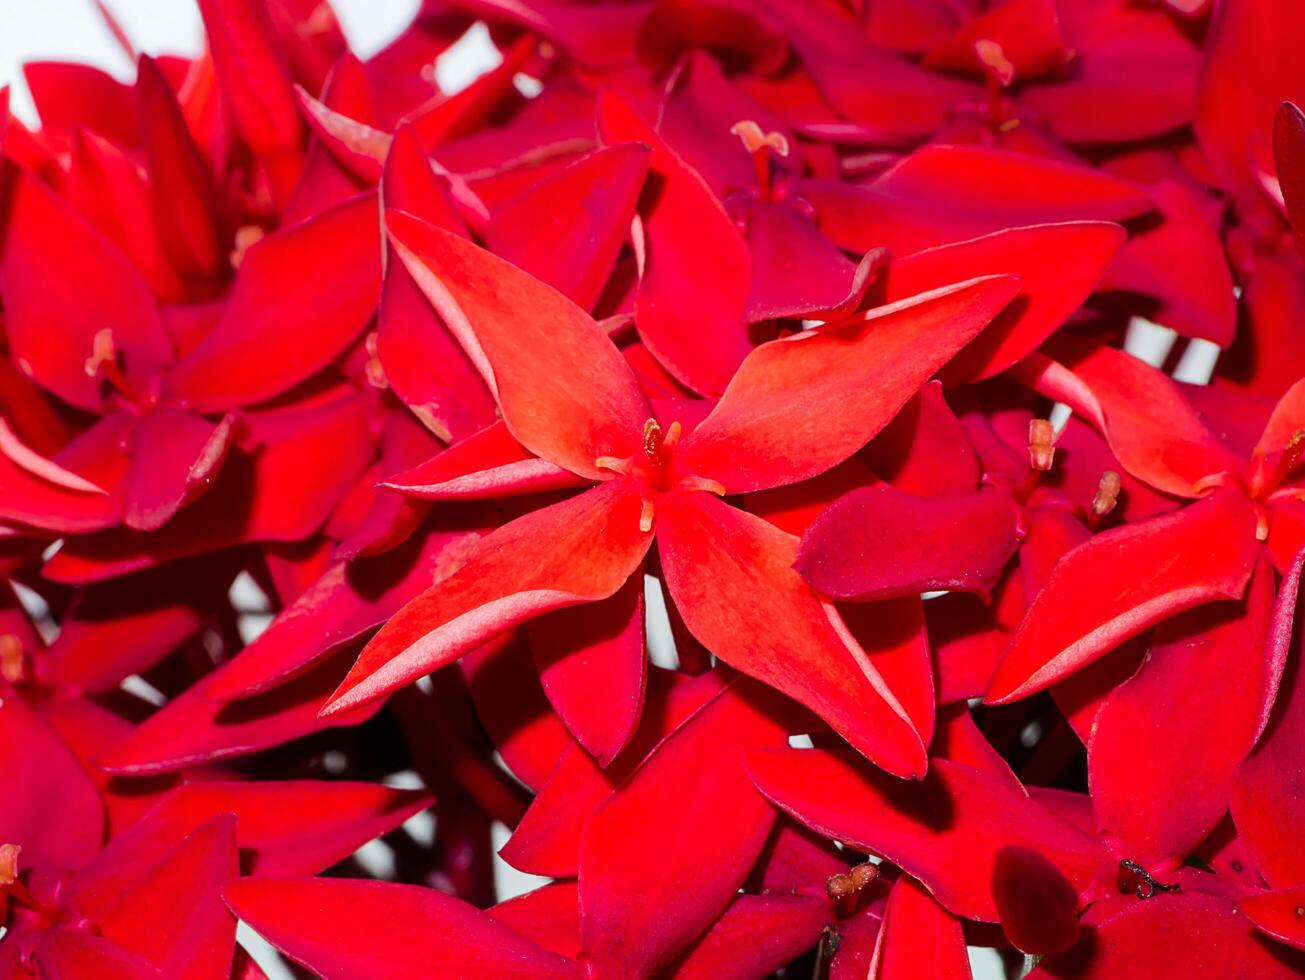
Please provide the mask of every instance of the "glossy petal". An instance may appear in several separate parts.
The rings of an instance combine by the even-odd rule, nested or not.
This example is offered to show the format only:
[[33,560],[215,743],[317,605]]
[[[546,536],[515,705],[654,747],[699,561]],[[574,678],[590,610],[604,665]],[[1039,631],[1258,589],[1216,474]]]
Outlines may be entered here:
[[639,529],[640,497],[620,479],[514,521],[481,540],[463,567],[402,608],[366,647],[354,667],[326,706],[332,714],[371,701],[453,660],[501,632],[545,612],[606,598],[615,593],[639,565],[650,543],[650,537]]
[[1173,513],[1105,532],[1071,551],[1056,565],[1048,581],[1035,600],[990,685],[986,699],[992,704],[1015,700],[1041,690],[1115,648],[1125,640],[1175,613],[1218,599],[1237,599],[1243,594],[1260,549],[1255,537],[1256,517],[1247,500],[1233,493],[1217,493]]
[[[227,887],[224,897],[237,915],[290,958],[322,976],[422,976],[434,973],[453,976],[485,970],[503,978],[581,977],[579,965],[541,948],[464,902],[431,888],[366,880],[269,878],[243,878]],[[352,923],[348,930],[340,930],[340,922]]]
[[1287,213],[1300,247],[1305,250],[1305,114],[1293,103],[1287,102],[1280,106],[1275,118],[1273,134],[1274,155],[1278,179],[1282,192]]
[[920,497],[884,485],[852,491],[825,510],[806,532],[794,566],[818,592],[835,598],[865,601],[936,590],[974,591],[987,600],[998,576],[1015,550],[1019,510],[1013,499],[1001,491],[987,490],[951,497]]
[[609,89],[598,96],[598,125],[601,138],[608,144],[639,142],[651,147],[650,180],[639,213],[643,220],[644,244],[635,314],[642,341],[681,382],[703,395],[719,394],[751,347],[743,322],[751,274],[748,249],[739,232],[706,182],[622,99]]
[[669,972],[678,980],[711,980],[728,977],[740,978],[770,975],[801,955],[819,939],[822,930],[831,920],[830,902],[822,896],[798,895],[742,895],[735,899],[707,933]]
[[729,493],[758,491],[815,476],[844,460],[870,440],[948,359],[977,335],[1015,295],[1019,281],[1011,277],[989,277],[948,287],[866,313],[863,317],[792,335],[757,348],[742,364],[713,412],[684,441],[681,449],[692,472],[721,482]]
[[1305,950],[1305,903],[1305,886],[1296,888],[1270,892],[1245,898],[1238,903],[1238,910],[1245,915],[1264,933],[1295,948]]
[[1078,892],[1055,865],[1036,851],[1017,846],[1007,846],[997,853],[993,869],[993,893],[1005,935],[1017,949],[1032,955],[1043,955],[1064,952],[1073,946],[1078,937]]
[[133,461],[125,490],[123,523],[132,529],[144,531],[157,530],[185,504],[209,488],[235,438],[236,420],[230,414],[215,425],[199,416],[166,408],[159,408],[143,416],[135,428],[130,449]]
[[872,661],[849,633],[830,604],[820,599],[792,569],[798,540],[754,516],[735,509],[702,492],[670,495],[659,504],[658,525],[659,554],[668,588],[691,633],[720,659],[796,699],[816,713],[874,762],[899,775],[919,777],[927,766],[920,734]]
[[757,785],[776,805],[819,833],[889,859],[925,884],[945,908],[959,916],[993,922],[1000,918],[990,887],[997,853],[1008,844],[1039,849],[1080,890],[1111,866],[1109,857],[1097,841],[1044,808],[1002,780],[947,760],[935,759],[922,783],[900,782],[872,768],[846,750],[783,750],[750,753],[747,765]]
[[593,461],[602,456],[628,457],[641,450],[642,423],[652,415],[631,371],[599,327],[583,310],[535,278],[459,237],[396,211],[388,216],[391,238],[413,277],[486,378],[494,385],[506,424],[516,438],[531,451],[582,476],[597,480],[602,474]]
[[380,288],[380,243],[377,198],[369,192],[293,227],[277,231],[252,246],[244,260],[220,322],[201,344],[177,365],[170,379],[170,390],[201,412],[216,412],[269,399],[316,373],[339,355],[374,315]]
[[921,885],[908,875],[902,875],[893,885],[884,913],[884,920],[879,932],[869,973],[871,980],[892,980],[917,974],[941,980],[969,980],[971,973],[960,923]]

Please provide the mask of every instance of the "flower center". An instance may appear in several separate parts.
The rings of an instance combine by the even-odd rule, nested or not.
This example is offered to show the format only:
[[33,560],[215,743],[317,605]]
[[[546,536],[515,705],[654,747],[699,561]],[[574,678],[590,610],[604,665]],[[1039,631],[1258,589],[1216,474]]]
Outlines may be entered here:
[[84,361],[84,370],[89,377],[101,379],[123,398],[134,405],[145,408],[157,401],[157,392],[143,392],[133,384],[122,369],[121,359],[115,345],[112,328],[98,330],[93,339],[91,356]]
[[789,145],[786,138],[779,132],[764,132],[754,120],[744,120],[732,125],[730,132],[739,137],[747,151],[752,157],[757,179],[760,200],[766,202],[774,201],[773,188],[771,150],[783,158],[789,156]]
[[18,858],[22,847],[12,844],[0,844],[0,922],[8,922],[7,907],[9,899],[25,906],[50,923],[56,922],[59,917],[58,912],[42,901],[18,878]]
[[642,453],[626,458],[600,457],[594,461],[597,468],[632,478],[640,483],[644,499],[639,528],[645,533],[652,531],[657,497],[674,490],[704,491],[723,496],[726,490],[719,482],[688,473],[677,459],[675,451],[681,437],[682,427],[678,421],[672,422],[664,432],[656,419],[650,418],[644,423]]

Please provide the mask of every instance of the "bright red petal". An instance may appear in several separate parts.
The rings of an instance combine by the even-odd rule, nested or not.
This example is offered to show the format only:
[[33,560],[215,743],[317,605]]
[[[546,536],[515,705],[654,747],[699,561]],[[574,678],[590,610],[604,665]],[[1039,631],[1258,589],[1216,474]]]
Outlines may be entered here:
[[902,875],[893,885],[884,914],[869,972],[869,980],[894,980],[915,975],[946,980],[969,980],[971,972],[960,923],[922,886],[908,875]]
[[1247,916],[1261,931],[1278,940],[1299,949],[1305,950],[1305,907],[1305,886],[1281,891],[1274,891],[1242,899],[1238,904],[1238,910]]

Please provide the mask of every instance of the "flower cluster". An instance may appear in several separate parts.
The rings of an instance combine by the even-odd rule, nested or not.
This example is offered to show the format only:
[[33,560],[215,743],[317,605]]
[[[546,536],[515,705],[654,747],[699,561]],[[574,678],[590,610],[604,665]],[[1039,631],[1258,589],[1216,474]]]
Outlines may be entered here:
[[[81,64],[28,64],[39,128],[0,112],[0,978],[256,978],[263,971],[235,941],[238,919],[308,971],[331,977],[969,977],[969,946],[997,950],[1012,977],[1297,977],[1305,970],[1305,640],[1295,621],[1305,541],[1305,199],[1305,4],[1269,0],[429,0],[394,43],[364,62],[352,54],[326,0],[200,0],[207,46],[195,59],[140,56],[130,85]],[[500,62],[456,93],[434,71],[470,30],[489,38]],[[495,890],[496,861],[548,880],[507,900]],[[362,862],[358,847],[383,834],[389,862]],[[1139,336],[1170,340],[1142,360]]]

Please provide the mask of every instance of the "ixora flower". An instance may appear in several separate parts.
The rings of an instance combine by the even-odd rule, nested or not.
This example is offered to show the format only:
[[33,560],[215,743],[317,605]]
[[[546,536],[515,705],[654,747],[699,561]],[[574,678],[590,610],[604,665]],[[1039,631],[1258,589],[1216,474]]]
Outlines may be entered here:
[[[549,611],[612,598],[641,566],[656,531],[662,568],[672,596],[691,632],[721,659],[805,703],[862,751],[895,774],[920,776],[925,768],[924,745],[902,706],[829,605],[791,570],[797,540],[719,498],[791,483],[820,474],[862,447],[948,358],[973,338],[1019,291],[1014,277],[988,277],[931,292],[854,319],[763,345],[746,358],[715,409],[688,434],[678,419],[658,418],[620,354],[590,317],[552,289],[464,239],[398,212],[387,217],[396,251],[493,387],[507,427],[526,448],[596,487],[508,524],[479,543],[462,569],[401,609],[367,647],[324,711],[340,711],[387,694],[461,655],[497,633]],[[638,679],[629,686],[641,700],[644,660],[640,649],[637,662],[609,665]]]

